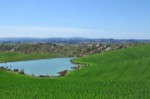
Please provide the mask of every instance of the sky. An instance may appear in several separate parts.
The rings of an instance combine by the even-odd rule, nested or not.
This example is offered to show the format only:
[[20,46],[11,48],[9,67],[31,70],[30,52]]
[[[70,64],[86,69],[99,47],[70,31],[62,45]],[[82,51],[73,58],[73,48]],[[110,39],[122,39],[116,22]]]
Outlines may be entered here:
[[75,37],[96,38],[104,38],[127,39],[150,39],[150,0],[0,0],[0,38],[7,37],[34,37],[38,38],[61,37]]

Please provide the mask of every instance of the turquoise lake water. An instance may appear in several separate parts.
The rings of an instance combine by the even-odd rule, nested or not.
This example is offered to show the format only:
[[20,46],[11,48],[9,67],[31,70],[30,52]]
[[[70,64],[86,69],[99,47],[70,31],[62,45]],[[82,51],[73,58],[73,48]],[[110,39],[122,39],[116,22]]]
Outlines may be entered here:
[[71,70],[71,66],[72,67],[75,65],[73,64],[69,61],[73,58],[50,58],[52,59],[48,59],[34,60],[26,61],[12,62],[4,63],[0,63],[0,67],[3,67],[8,68],[12,70],[16,69],[20,70],[23,69],[25,73],[25,74],[29,75],[33,75],[37,76],[44,75],[54,76],[58,76],[58,72],[64,70]]

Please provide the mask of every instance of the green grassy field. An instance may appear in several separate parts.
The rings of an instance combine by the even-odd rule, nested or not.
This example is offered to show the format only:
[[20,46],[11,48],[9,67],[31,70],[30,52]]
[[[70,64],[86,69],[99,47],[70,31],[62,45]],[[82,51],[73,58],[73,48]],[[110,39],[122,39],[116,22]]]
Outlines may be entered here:
[[40,53],[36,54],[38,53],[34,54],[26,54],[15,52],[0,52],[0,62],[10,62],[15,61],[30,60],[41,59],[48,58],[63,57],[63,56],[55,54],[44,53]]
[[114,51],[107,52],[99,54],[92,55],[81,57],[83,58],[78,58],[73,60],[75,63],[86,64],[82,69],[74,71],[70,71],[67,75],[63,77],[53,78],[37,78],[29,77],[24,75],[20,75],[16,73],[10,72],[11,71],[0,70],[0,98],[3,99],[149,99],[150,97],[150,52],[149,54],[150,49],[150,45],[142,45],[144,46],[139,46],[131,48]]

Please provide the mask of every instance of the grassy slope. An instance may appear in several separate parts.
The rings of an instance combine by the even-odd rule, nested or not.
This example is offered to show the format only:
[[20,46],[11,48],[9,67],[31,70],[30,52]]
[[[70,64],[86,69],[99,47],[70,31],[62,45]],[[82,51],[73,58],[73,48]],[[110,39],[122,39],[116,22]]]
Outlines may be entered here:
[[27,77],[28,76],[18,75],[17,74],[10,72],[1,70],[0,73],[0,97],[3,99],[15,98],[21,99],[19,98],[26,99],[34,98],[37,99],[44,99],[49,98],[60,99],[99,99],[99,98],[103,99],[103,98],[107,99],[124,98],[128,99],[133,98],[131,99],[141,98],[145,99],[150,97],[150,81],[149,83],[150,77],[150,52],[149,54],[150,49],[150,45],[146,45],[144,46],[140,46],[128,49],[125,49],[117,51],[109,52],[101,54],[97,54],[83,57],[84,58],[75,59],[74,62],[79,63],[89,64],[91,65],[78,71],[73,71],[69,73],[66,77],[52,79],[48,79],[44,78],[43,79]]
[[0,62],[4,62],[15,61],[28,60],[37,59],[50,58],[59,57],[63,57],[60,55],[56,55],[43,53],[33,54],[26,54],[14,52],[0,52]]
[[[84,76],[92,79],[94,78],[98,78],[100,80],[128,80],[132,81],[139,80],[149,80],[150,78],[150,52],[149,54],[150,49],[150,45],[145,45],[147,46],[140,46],[128,49],[124,49],[122,50],[109,52],[101,54],[97,54],[89,56],[87,56],[77,59],[74,60],[74,62],[79,63],[90,64],[89,68],[83,69],[82,68],[82,72],[78,73],[79,76],[87,74]],[[73,76],[75,75],[71,75],[69,76]]]

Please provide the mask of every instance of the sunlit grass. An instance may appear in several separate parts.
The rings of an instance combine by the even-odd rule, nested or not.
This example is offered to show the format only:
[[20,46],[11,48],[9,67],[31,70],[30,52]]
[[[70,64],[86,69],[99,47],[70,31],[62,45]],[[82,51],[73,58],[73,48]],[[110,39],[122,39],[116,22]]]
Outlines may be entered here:
[[131,99],[148,99],[150,96],[150,81],[149,83],[150,77],[150,52],[149,54],[150,49],[150,45],[144,45],[122,50],[109,52],[87,56],[85,56],[81,58],[74,59],[75,64],[76,63],[80,63],[89,64],[79,70],[69,72],[69,74],[64,77],[54,78],[53,79],[49,78],[50,79],[44,78],[35,78],[22,75],[18,75],[18,74],[7,71],[1,70],[0,73],[0,97],[3,99],[39,99],[116,99],[120,98]]
[[64,57],[61,55],[54,54],[44,53],[40,53],[36,54],[38,53],[34,54],[36,53],[32,54],[26,54],[14,52],[0,52],[0,62],[6,62],[15,61],[30,60],[38,59],[51,58],[60,57]]

